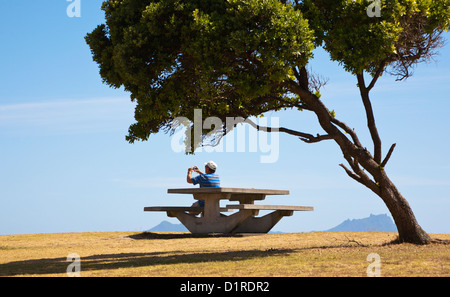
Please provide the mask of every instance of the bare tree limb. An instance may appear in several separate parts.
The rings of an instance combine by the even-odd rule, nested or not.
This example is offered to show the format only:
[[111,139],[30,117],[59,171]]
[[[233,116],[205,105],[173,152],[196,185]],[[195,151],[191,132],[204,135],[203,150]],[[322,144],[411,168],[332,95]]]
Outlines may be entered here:
[[309,83],[313,91],[319,92],[321,88],[325,86],[328,83],[329,79],[319,75],[312,72],[312,70],[309,70]]
[[396,144],[394,143],[390,148],[388,152],[388,153],[383,161],[380,166],[383,170],[389,160],[395,148]]
[[443,30],[435,30],[431,33],[426,31],[425,25],[428,21],[426,17],[418,15],[413,17],[408,17],[406,16],[400,20],[403,28],[405,28],[399,36],[395,46],[396,48],[395,53],[390,56],[388,62],[390,65],[388,72],[397,77],[396,81],[401,81],[406,79],[412,75],[414,68],[418,63],[431,61],[437,53],[437,49],[443,46],[444,40],[442,37]]
[[332,117],[331,121],[335,124],[339,126],[341,128],[352,137],[354,144],[360,147],[363,147],[358,138],[354,130],[349,128],[346,124],[340,121],[333,117]]
[[381,154],[382,156],[381,147],[381,140],[376,127],[374,115],[372,106],[370,101],[369,94],[369,90],[366,88],[364,80],[364,75],[361,71],[361,73],[357,74],[358,84],[366,113],[367,123],[371,136],[374,146],[374,159],[379,165],[381,162]]
[[349,177],[350,177],[360,183],[363,184],[361,177],[360,177],[350,170],[343,164],[342,163],[338,165],[340,166],[345,170]]
[[261,126],[255,123],[249,119],[247,119],[244,122],[249,124],[253,127],[259,131],[272,132],[279,132],[286,133],[292,135],[297,136],[303,141],[307,143],[312,143],[321,142],[319,141],[334,139],[329,135],[321,135],[317,134],[317,136],[313,136],[312,134],[305,133],[297,131],[282,127],[278,128],[274,128]]
[[344,156],[354,172],[351,171],[342,164],[340,164],[341,168],[342,166],[346,172],[349,176],[370,189],[375,193],[378,194],[380,193],[380,189],[377,183],[374,182],[359,166],[358,161],[357,159],[353,159],[349,157]]
[[386,66],[386,60],[382,62],[374,76],[371,82],[367,88],[367,91],[370,91],[375,85],[377,81],[384,71]]

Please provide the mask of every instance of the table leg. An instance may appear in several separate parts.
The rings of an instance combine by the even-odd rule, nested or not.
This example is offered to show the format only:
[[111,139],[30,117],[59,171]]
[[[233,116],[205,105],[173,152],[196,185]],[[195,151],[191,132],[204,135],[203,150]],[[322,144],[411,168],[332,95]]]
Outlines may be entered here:
[[233,231],[236,233],[267,233],[285,216],[292,216],[294,211],[288,210],[277,210],[262,217],[256,218],[258,217],[251,217],[246,220],[241,224]]
[[210,215],[206,216],[206,208],[205,211],[205,216],[201,217],[197,217],[188,214],[182,211],[167,211],[168,216],[177,218],[191,233],[196,234],[223,233],[227,234],[230,233],[235,233],[235,230],[245,221],[253,216],[258,215],[258,210],[242,210],[229,216],[223,216],[221,215],[217,217]]
[[207,199],[206,201],[205,199],[205,204],[203,216],[204,216],[206,220],[211,221],[215,220],[216,218],[220,217],[220,200],[218,199]]

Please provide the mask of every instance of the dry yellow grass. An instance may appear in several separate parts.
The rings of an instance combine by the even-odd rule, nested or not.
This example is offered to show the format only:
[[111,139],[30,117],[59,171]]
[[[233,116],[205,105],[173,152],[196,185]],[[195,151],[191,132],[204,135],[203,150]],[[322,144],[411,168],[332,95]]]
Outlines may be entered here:
[[[395,239],[396,234],[392,233],[360,232],[300,233],[226,237],[198,237],[180,233],[109,232],[111,233],[75,233],[20,235],[0,236],[0,276],[67,276],[66,271],[69,264],[66,257],[73,252],[81,256],[81,276],[273,276],[366,276],[366,270],[369,264],[366,257],[371,253],[377,253],[381,260],[381,276],[450,276],[450,245],[434,244],[423,246],[408,244],[385,244]],[[450,234],[432,234],[433,238],[450,240]]]

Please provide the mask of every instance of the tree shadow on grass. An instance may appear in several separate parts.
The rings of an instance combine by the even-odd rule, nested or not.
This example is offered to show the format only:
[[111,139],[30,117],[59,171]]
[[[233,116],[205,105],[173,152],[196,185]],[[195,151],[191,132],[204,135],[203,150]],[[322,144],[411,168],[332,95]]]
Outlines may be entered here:
[[265,235],[265,233],[247,233],[229,234],[215,233],[205,234],[179,233],[163,233],[145,232],[134,234],[127,237],[129,238],[139,240],[165,239],[175,239],[198,238],[203,238],[226,237],[237,237],[252,236]]
[[[189,263],[217,262],[238,261],[246,260],[254,258],[261,258],[291,253],[293,251],[289,249],[282,250],[270,249],[265,251],[257,250],[236,251],[226,252],[198,253],[180,251],[141,253],[130,253],[102,254],[85,257],[81,257],[81,273],[89,271],[102,270],[137,267],[141,267],[157,265],[167,265]],[[68,266],[72,263],[65,258],[51,258],[47,259],[35,259],[22,261],[18,261],[0,264],[0,276],[30,275],[53,274],[65,274]]]

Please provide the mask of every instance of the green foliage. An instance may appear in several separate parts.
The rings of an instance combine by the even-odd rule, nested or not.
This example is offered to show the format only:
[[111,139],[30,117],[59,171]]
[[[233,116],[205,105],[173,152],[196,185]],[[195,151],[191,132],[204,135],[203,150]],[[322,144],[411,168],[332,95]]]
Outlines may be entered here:
[[106,24],[100,25],[85,37],[94,59],[100,66],[100,75],[105,83],[116,88],[123,87],[131,93],[131,99],[137,103],[135,114],[136,123],[130,126],[127,141],[147,140],[150,135],[161,130],[169,131],[173,129],[171,124],[175,118],[181,116],[193,119],[194,108],[202,109],[203,117],[216,116],[224,120],[226,116],[241,117],[257,116],[267,111],[295,107],[301,110],[300,97],[290,92],[284,82],[297,80],[294,70],[306,66],[315,46],[323,46],[330,54],[332,59],[339,62],[348,71],[355,74],[366,71],[374,75],[382,65],[399,62],[407,68],[428,54],[423,48],[433,35],[449,28],[450,20],[450,0],[382,0],[381,18],[367,16],[366,12],[371,0],[314,0],[294,1],[262,0],[107,0],[102,5],[106,18]]
[[170,129],[170,123],[176,116],[184,116],[193,119],[193,108],[202,108],[204,117],[213,116],[224,118],[231,115],[247,117],[285,106],[280,100],[296,100],[293,96],[288,97],[280,82],[293,77],[292,68],[298,65],[306,65],[313,49],[313,35],[301,13],[292,7],[275,0],[164,0],[158,1],[142,0],[104,1],[102,8],[105,12],[107,23],[96,28],[86,39],[91,48],[94,60],[100,65],[100,73],[105,83],[113,87],[123,86],[137,102],[135,117],[138,122],[131,126],[127,138],[130,142],[147,139],[149,135],[163,129]]
[[[354,74],[364,71],[375,74],[382,62],[389,64],[405,57],[399,57],[398,53],[411,48],[421,46],[417,43],[423,42],[425,34],[431,34],[437,30],[447,30],[450,25],[450,0],[382,0],[381,17],[368,17],[367,10],[372,2],[368,0],[305,0],[298,6],[309,20],[316,37],[315,42],[317,46],[322,45],[330,53],[332,60],[337,61],[348,71]],[[399,42],[402,33],[409,42]],[[421,32],[409,32],[413,30]]]

